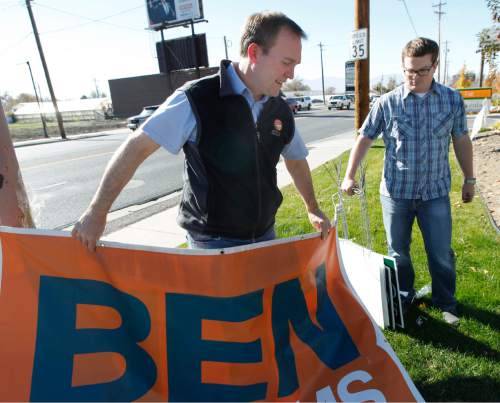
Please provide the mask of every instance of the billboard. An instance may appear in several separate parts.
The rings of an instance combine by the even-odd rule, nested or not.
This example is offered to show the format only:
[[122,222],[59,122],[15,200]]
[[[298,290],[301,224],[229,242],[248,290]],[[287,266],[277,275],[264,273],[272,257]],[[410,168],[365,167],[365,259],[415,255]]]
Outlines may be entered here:
[[[208,54],[205,34],[197,34],[194,41],[192,36],[182,37],[165,41],[165,48],[161,42],[156,42],[156,48],[160,72],[164,73],[176,70],[186,69],[198,67],[208,67]],[[164,52],[164,48],[167,54],[165,59]]]
[[345,93],[354,93],[355,89],[355,62],[353,61],[348,61],[346,62],[345,63]]
[[148,20],[148,28],[157,30],[167,26],[181,23],[184,21],[196,20],[203,19],[202,0],[147,0],[146,5]]

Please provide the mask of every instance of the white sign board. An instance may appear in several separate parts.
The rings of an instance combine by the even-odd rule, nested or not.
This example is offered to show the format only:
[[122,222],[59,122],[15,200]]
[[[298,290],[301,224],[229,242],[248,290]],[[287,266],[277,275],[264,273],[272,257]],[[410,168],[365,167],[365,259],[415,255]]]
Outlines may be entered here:
[[351,60],[362,60],[368,58],[368,28],[363,28],[358,30],[353,31],[351,35],[351,47],[350,52],[351,56]]

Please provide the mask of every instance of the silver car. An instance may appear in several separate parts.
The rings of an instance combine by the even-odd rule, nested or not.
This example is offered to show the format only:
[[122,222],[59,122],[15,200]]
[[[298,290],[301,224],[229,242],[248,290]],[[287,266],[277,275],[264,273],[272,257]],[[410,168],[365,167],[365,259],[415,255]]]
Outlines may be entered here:
[[141,112],[140,114],[130,117],[127,120],[127,127],[133,131],[137,129],[143,122],[157,110],[160,105],[154,105],[150,106],[145,106]]

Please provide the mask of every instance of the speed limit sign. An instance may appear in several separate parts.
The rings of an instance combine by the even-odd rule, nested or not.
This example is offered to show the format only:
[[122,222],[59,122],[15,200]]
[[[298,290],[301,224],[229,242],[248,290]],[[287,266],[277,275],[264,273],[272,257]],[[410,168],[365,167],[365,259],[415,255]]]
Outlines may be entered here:
[[350,52],[351,60],[360,60],[368,58],[368,28],[363,28],[358,30],[353,31],[351,35],[351,47]]

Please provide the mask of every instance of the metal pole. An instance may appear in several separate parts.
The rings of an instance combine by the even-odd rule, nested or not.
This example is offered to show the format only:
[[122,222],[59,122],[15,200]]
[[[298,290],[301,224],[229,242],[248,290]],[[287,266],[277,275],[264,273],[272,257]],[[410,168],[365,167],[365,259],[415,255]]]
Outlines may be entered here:
[[369,22],[369,0],[355,0],[355,29],[358,30],[364,28],[368,30],[367,47],[366,51],[368,55],[367,59],[355,61],[355,128],[357,132],[361,126],[369,111],[369,69],[370,45]]
[[438,7],[438,11],[434,11],[436,12],[434,13],[438,15],[438,44],[439,48],[438,67],[438,82],[441,82],[441,16],[446,13],[442,11],[442,6],[448,4],[446,3],[442,3],[441,1],[437,4],[432,6],[434,7]]
[[445,86],[447,82],[448,72],[448,63],[447,56],[449,51],[448,46],[449,41],[445,41],[445,46],[444,65],[444,72],[443,83]]
[[323,47],[322,43],[320,41],[320,44],[318,45],[320,49],[321,68],[322,86],[322,91],[323,99],[323,103],[326,104],[325,93],[324,78],[323,59],[322,55]]
[[484,54],[481,50],[481,57],[480,70],[479,87],[482,87],[483,85],[483,81],[484,63]]
[[66,136],[63,124],[62,117],[60,113],[57,105],[57,101],[53,90],[51,81],[49,73],[41,44],[38,33],[37,28],[32,11],[30,3],[31,0],[26,0],[26,4],[31,22],[36,42],[40,56],[46,79],[51,98],[59,128],[61,138],[66,139]]
[[224,36],[224,42],[225,50],[225,54],[226,60],[229,60],[228,55],[227,43],[226,36]]
[[27,64],[29,69],[30,75],[32,82],[35,95],[39,109],[41,119],[44,132],[44,137],[47,138],[49,137],[48,134],[45,119],[41,109],[40,100],[39,96],[37,92],[33,76],[31,67],[29,61],[26,61]]
[[198,52],[198,42],[197,44],[194,28],[194,23],[192,19],[190,22],[191,26],[193,43],[193,49],[195,53],[194,57],[196,66],[196,70],[197,78],[200,78],[201,76],[199,67]]
[[165,73],[167,78],[168,91],[167,92],[168,96],[173,91],[170,73],[167,62],[167,49],[166,44],[164,38],[163,27],[160,31],[161,35],[161,40],[162,44]]

